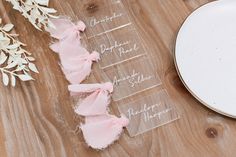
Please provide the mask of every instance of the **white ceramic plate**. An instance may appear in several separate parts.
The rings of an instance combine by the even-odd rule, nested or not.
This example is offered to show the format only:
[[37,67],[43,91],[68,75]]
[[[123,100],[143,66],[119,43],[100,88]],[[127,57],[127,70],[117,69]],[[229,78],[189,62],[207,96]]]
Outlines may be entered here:
[[199,8],[190,15],[183,24],[177,36],[175,52],[175,63],[180,77],[187,88],[192,94],[196,98],[206,106],[220,113],[230,117],[236,118],[236,0],[219,0],[207,4]]

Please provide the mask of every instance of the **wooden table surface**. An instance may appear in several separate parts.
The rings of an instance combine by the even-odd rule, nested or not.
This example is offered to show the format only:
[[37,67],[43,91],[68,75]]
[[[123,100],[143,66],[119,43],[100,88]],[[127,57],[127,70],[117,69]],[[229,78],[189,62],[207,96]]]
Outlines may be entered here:
[[[40,75],[34,75],[37,81],[24,83],[18,82],[16,88],[8,87],[4,87],[0,82],[0,157],[95,157],[99,156],[104,157],[192,157],[235,157],[236,147],[236,121],[232,119],[222,116],[208,109],[202,105],[189,94],[182,84],[178,77],[174,66],[173,57],[174,45],[177,32],[185,18],[195,9],[203,4],[209,2],[209,0],[123,0],[126,9],[130,14],[137,27],[140,34],[145,43],[148,47],[148,51],[158,64],[156,70],[160,76],[164,87],[174,101],[181,115],[179,120],[132,138],[125,131],[120,140],[108,148],[102,151],[97,151],[87,147],[81,133],[76,127],[79,123],[80,119],[73,111],[72,107],[75,103],[67,91],[67,81],[65,80],[58,64],[58,56],[50,50],[48,46],[51,39],[47,34],[36,30],[17,12],[11,9],[11,5],[4,0],[0,0],[0,14],[4,22],[11,22],[16,26],[15,31],[20,34],[20,40],[27,44],[27,50],[31,51],[37,60],[36,63],[40,71]],[[79,10],[87,0],[51,0],[50,5],[58,10],[60,14],[71,16],[74,20],[80,17]],[[90,81],[100,80],[99,78],[93,77]],[[93,0],[93,2],[99,4],[99,0]],[[113,110],[118,110],[114,106]]]

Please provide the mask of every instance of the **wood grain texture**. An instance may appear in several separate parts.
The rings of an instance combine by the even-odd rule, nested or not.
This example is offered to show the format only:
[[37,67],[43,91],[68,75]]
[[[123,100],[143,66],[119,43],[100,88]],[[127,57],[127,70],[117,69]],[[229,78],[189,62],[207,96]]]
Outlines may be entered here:
[[[58,56],[48,48],[50,41],[49,36],[45,33],[40,32],[35,29],[17,12],[11,9],[11,5],[4,0],[0,0],[0,12],[5,22],[11,22],[16,26],[15,31],[20,34],[20,39],[29,46],[26,49],[33,53],[37,61],[36,63],[39,68],[40,74],[35,76],[36,81],[24,83],[17,82],[17,88],[5,87],[0,82],[0,156],[5,157],[114,157],[219,157],[234,157],[236,148],[236,125],[235,120],[222,116],[208,109],[202,105],[187,92],[177,75],[173,61],[173,57],[174,45],[177,32],[185,18],[195,9],[210,0],[123,0],[126,9],[131,15],[150,54],[157,64],[156,70],[160,76],[164,86],[174,101],[181,114],[181,119],[175,122],[156,129],[131,139],[126,132],[122,136],[118,142],[103,151],[92,150],[86,146],[81,133],[77,128],[80,120],[73,112],[72,107],[75,103],[67,91],[67,81],[65,80],[58,64]],[[51,0],[51,6],[57,9],[60,14],[71,16],[74,19],[80,19],[80,9],[88,0]],[[100,80],[98,73],[87,80],[91,82]],[[114,104],[113,104],[113,111],[118,112]],[[93,3],[99,3],[99,0],[94,0]]]

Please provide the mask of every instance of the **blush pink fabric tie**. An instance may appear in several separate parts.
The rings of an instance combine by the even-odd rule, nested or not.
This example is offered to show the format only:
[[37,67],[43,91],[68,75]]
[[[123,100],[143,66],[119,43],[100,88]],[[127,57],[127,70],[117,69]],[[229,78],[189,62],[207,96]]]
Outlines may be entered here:
[[99,54],[99,53],[95,51],[91,53],[91,54],[87,52],[83,55],[73,56],[65,58],[61,58],[61,61],[62,69],[68,81],[72,84],[80,84],[86,77],[90,75],[93,61],[97,61],[96,62],[100,59]]
[[53,38],[55,38],[59,40],[55,43],[51,45],[51,49],[59,54],[59,57],[61,61],[61,67],[68,81],[73,84],[78,84],[82,82],[91,72],[91,69],[93,61],[97,62],[100,58],[99,53],[94,51],[90,54],[81,44],[81,38],[80,33],[85,30],[86,26],[85,25],[82,21],[78,21],[76,25],[71,22],[68,18],[60,18],[56,19],[52,19],[52,23],[56,26],[56,29],[51,28],[47,30]]
[[75,112],[79,115],[83,116],[87,116],[102,115],[107,114],[107,108],[110,102],[110,95],[113,91],[113,87],[112,83],[108,82],[107,83],[101,84],[85,84],[69,85],[68,87],[69,91],[73,93],[73,95],[75,95],[83,93],[89,93],[89,95],[80,103],[75,107]]
[[100,60],[99,53],[94,51],[90,54],[81,44],[81,38],[80,33],[85,30],[85,24],[81,21],[77,22],[77,24],[72,23],[68,18],[61,18],[57,19],[51,19],[52,23],[56,26],[56,29],[51,29],[53,28],[47,30],[53,38],[59,40],[53,44],[49,47],[58,54],[61,62],[61,67],[67,79],[71,84],[68,88],[72,95],[88,94],[88,96],[80,103],[75,107],[75,112],[79,115],[85,116],[85,123],[81,125],[81,129],[83,133],[85,140],[89,146],[95,149],[101,149],[105,148],[111,144],[118,139],[123,129],[122,128],[128,125],[129,121],[123,114],[120,118],[113,115],[108,114],[108,106],[110,102],[111,93],[113,92],[113,84],[109,82],[101,84],[80,84],[86,77],[90,75],[93,62]]
[[53,23],[56,28],[57,29],[51,28],[50,28],[46,31],[50,32],[50,35],[54,38],[59,39],[57,40],[62,40],[68,37],[69,36],[73,36],[80,40],[80,32],[85,30],[86,26],[85,25],[82,21],[78,21],[77,24],[74,24],[71,20],[66,17],[63,17],[55,19],[51,19],[49,20]]
[[81,38],[80,33],[85,30],[86,26],[85,25],[82,21],[77,22],[77,24],[72,23],[69,19],[65,17],[60,17],[62,18],[55,19],[51,19],[51,21],[54,25],[56,28],[57,29],[51,28],[47,29],[47,30],[53,38],[58,39],[58,41],[54,43],[50,46],[51,49],[56,52],[62,54],[60,53],[71,52],[75,52],[77,46],[81,46]]
[[81,128],[82,131],[87,144],[93,148],[96,149],[103,149],[107,147],[111,144],[118,139],[121,134],[123,130],[123,127],[127,126],[129,124],[129,120],[123,115],[119,118],[115,116],[107,114],[107,115],[98,116],[94,117],[86,117],[85,124],[82,124],[80,128]]

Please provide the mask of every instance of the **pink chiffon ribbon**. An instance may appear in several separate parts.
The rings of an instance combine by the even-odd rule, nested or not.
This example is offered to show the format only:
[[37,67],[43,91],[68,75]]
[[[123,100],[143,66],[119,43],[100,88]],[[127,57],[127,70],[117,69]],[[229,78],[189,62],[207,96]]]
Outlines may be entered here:
[[86,26],[85,25],[82,21],[77,22],[77,24],[72,23],[68,18],[63,17],[61,18],[55,19],[51,19],[52,23],[54,24],[56,28],[50,28],[47,30],[53,38],[58,39],[58,41],[54,43],[50,46],[51,49],[59,54],[59,56],[61,63],[61,67],[68,81],[73,84],[78,84],[82,82],[91,72],[92,63],[95,61],[97,62],[100,58],[99,53],[95,51],[91,53],[88,52],[81,44],[81,38],[80,33],[85,30]]
[[91,53],[91,54],[87,52],[86,54],[73,57],[61,58],[61,61],[62,69],[68,81],[72,84],[80,84],[86,77],[90,75],[92,66],[92,64],[95,60],[96,62],[100,59],[99,54],[99,53],[95,51]]
[[83,84],[69,85],[68,87],[69,91],[73,93],[73,95],[75,95],[83,93],[88,93],[90,94],[75,107],[75,112],[79,115],[83,116],[87,116],[102,115],[107,114],[107,108],[110,102],[110,95],[113,91],[113,87],[112,83],[108,82],[107,83],[99,84]]
[[68,86],[68,90],[72,93],[70,94],[73,95],[87,94],[88,96],[75,106],[75,111],[77,114],[85,117],[85,123],[81,125],[81,129],[83,133],[86,143],[90,146],[95,149],[103,149],[118,139],[124,127],[128,125],[129,121],[123,114],[120,118],[113,115],[108,114],[108,106],[110,102],[111,93],[113,92],[113,84],[109,82],[101,84],[80,84],[86,77],[90,75],[93,62],[97,62],[100,58],[99,53],[95,51],[89,53],[81,44],[81,38],[80,33],[84,31],[86,27],[84,23],[80,21],[75,24],[71,22],[68,18],[59,18],[57,19],[51,19],[52,23],[55,25],[55,29],[51,28],[47,30],[53,38],[57,39],[57,41],[50,45],[50,48],[58,54],[61,62],[60,64],[64,74],[67,80],[72,84]]
[[61,17],[57,19],[50,19],[50,20],[54,25],[57,28],[48,28],[47,30],[53,38],[58,39],[58,41],[52,44],[50,47],[52,50],[58,53],[70,52],[75,52],[76,48],[81,45],[81,38],[80,33],[85,30],[86,26],[85,25],[82,21],[77,22],[77,24],[72,23],[71,20],[65,17]]
[[93,148],[96,149],[103,149],[107,147],[111,144],[118,139],[121,134],[123,130],[123,127],[125,127],[129,124],[129,120],[123,115],[119,118],[113,115],[111,115],[107,114],[107,115],[98,116],[94,117],[86,117],[85,124],[82,124],[80,127],[83,133],[83,135],[87,144]]

